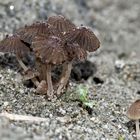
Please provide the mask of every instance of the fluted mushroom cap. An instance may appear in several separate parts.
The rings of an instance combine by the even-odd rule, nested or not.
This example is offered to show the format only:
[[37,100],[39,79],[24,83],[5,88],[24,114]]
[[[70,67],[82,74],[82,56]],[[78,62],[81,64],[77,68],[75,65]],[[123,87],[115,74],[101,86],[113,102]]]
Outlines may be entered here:
[[6,38],[1,41],[0,44],[0,52],[6,52],[13,53],[19,56],[23,56],[29,53],[30,51],[29,47],[25,43],[21,41],[18,35],[14,35],[10,36],[6,36]]
[[49,36],[47,39],[44,35],[44,39],[43,41],[43,36],[36,36],[33,42],[31,47],[32,47],[34,52],[35,52],[36,57],[40,58],[43,63],[52,64],[61,64],[65,61],[67,60],[67,53],[64,48],[63,43],[61,39],[55,36]]
[[100,47],[100,43],[98,39],[94,33],[89,28],[85,27],[79,27],[75,29],[74,30],[67,33],[66,33],[65,37],[68,43],[69,42],[73,42],[78,43],[81,47],[87,51],[92,52],[93,52],[99,48]]
[[26,26],[28,25],[24,26],[26,27],[21,28],[15,32],[20,36],[20,39],[27,43],[31,44],[33,40],[36,35],[43,34],[47,36],[52,35],[54,35],[59,36],[60,34],[54,27],[50,25],[45,22],[38,22],[34,23],[31,25]]
[[82,60],[86,59],[87,55],[87,54],[86,50],[85,50],[76,43],[66,43],[65,46],[65,50],[67,51],[68,57],[70,61],[74,59],[76,60],[79,59],[77,60]]
[[76,28],[76,27],[72,22],[61,15],[57,15],[59,16],[52,16],[48,18],[47,23],[51,25],[56,28],[59,32],[67,32],[71,30]]
[[140,99],[137,100],[133,103],[132,104],[128,110],[127,115],[128,118],[133,120],[137,120],[140,119]]

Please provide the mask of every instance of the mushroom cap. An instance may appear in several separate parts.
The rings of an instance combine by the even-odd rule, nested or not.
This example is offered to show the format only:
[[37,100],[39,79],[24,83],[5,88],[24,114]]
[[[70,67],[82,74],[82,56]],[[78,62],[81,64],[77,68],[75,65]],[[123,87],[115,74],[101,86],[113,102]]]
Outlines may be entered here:
[[19,56],[23,56],[27,55],[30,51],[29,47],[26,45],[28,44],[26,44],[22,41],[20,39],[18,35],[14,35],[10,36],[6,36],[6,38],[1,41],[0,44],[0,51],[2,52],[6,52],[13,53]]
[[[44,39],[43,41],[43,36],[36,36],[32,44],[33,51],[34,51],[37,58],[40,58],[43,63],[52,64],[61,64],[65,61],[67,60],[67,54],[63,46],[63,42],[62,42],[61,38],[54,36],[49,36],[47,39],[44,35]],[[40,37],[40,42],[39,40]]]
[[137,100],[133,103],[132,104],[130,107],[127,112],[127,116],[129,119],[136,120],[140,119],[140,99]]
[[66,43],[65,45],[65,49],[67,52],[69,60],[72,60],[74,59],[77,60],[75,59],[82,60],[86,59],[87,55],[87,54],[86,50],[85,50],[76,43]]
[[67,32],[76,28],[76,27],[72,22],[61,15],[57,15],[59,16],[52,16],[48,18],[47,23],[51,25],[56,28],[59,32],[63,32],[63,33]]
[[43,34],[47,36],[52,35],[60,36],[60,33],[54,28],[50,25],[45,22],[35,22],[37,23],[33,23],[33,24],[28,26],[26,25],[25,27],[21,28],[15,32],[20,36],[20,39],[29,44],[31,44],[35,36],[39,34]]
[[67,33],[66,33],[65,37],[68,43],[69,42],[74,42],[78,43],[81,47],[87,51],[92,52],[96,50],[100,47],[100,43],[98,39],[92,31],[93,30],[88,29],[90,28],[84,27],[79,27],[75,29],[74,30]]

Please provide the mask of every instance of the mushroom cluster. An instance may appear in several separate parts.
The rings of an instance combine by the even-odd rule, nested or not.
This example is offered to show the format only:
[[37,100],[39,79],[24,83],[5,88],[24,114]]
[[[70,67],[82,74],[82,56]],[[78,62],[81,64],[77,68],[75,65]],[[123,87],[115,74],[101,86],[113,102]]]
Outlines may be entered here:
[[[35,86],[38,93],[45,94],[47,95],[48,99],[52,99],[55,96],[59,96],[64,90],[68,82],[70,75],[72,67],[72,62],[79,60],[84,60],[87,56],[87,52],[93,52],[100,47],[100,43],[98,39],[92,31],[92,30],[88,28],[83,26],[77,28],[71,21],[60,15],[54,16],[49,17],[46,21],[42,22],[36,22],[31,25],[27,25],[24,27],[17,30],[12,36],[8,36],[0,42],[0,52],[6,52],[15,54],[20,65],[24,71],[24,78],[27,80],[31,79]],[[63,69],[60,78],[57,82],[52,82],[52,68],[61,65]],[[34,55],[35,59],[35,66],[32,68],[27,67],[23,62],[23,58],[28,55]]]

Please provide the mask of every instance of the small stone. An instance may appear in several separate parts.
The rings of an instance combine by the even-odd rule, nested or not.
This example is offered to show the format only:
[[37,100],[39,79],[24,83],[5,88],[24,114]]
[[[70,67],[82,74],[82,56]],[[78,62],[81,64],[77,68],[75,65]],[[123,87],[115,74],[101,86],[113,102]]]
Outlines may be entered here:
[[122,60],[116,60],[115,63],[115,68],[118,69],[123,69],[125,65],[124,61]]

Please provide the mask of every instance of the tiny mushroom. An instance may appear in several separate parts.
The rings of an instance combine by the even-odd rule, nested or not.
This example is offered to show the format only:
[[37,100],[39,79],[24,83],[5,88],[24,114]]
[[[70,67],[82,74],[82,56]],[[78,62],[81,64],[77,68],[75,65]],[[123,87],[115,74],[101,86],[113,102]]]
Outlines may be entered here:
[[32,41],[37,34],[47,34],[48,32],[48,27],[49,25],[47,23],[43,22],[36,22],[31,25],[26,25],[26,26],[21,28],[16,31],[16,34],[18,34],[21,40],[29,44],[32,44]]
[[140,99],[137,100],[133,103],[132,104],[128,110],[127,113],[127,117],[132,120],[135,120],[136,124],[136,134],[137,140],[140,140],[140,130],[139,126],[140,112]]
[[51,99],[53,98],[54,94],[52,81],[51,74],[52,69],[51,67],[55,65],[59,65],[66,61],[67,60],[67,56],[63,46],[63,40],[62,42],[61,38],[57,37],[52,35],[53,36],[50,36],[46,38],[44,36],[44,41],[42,38],[40,42],[37,36],[36,39],[37,37],[37,42],[35,38],[32,44],[33,51],[35,52],[36,57],[40,59],[42,63],[46,68],[46,78],[48,90],[47,91],[47,96]]
[[71,31],[71,30],[76,28],[76,27],[72,22],[61,15],[56,15],[58,16],[52,16],[48,18],[47,23],[51,25],[58,30],[58,31],[63,33],[64,34],[69,31]]
[[[1,41],[0,44],[0,52],[9,53],[13,53],[15,54],[18,61],[21,67],[23,68],[24,72],[28,72],[27,73],[29,72],[31,75],[31,72],[33,76],[34,75],[32,71],[30,70],[29,69],[22,61],[21,58],[24,57],[30,53],[30,50],[26,43],[24,43],[24,42],[20,40],[19,36],[15,34],[15,35],[10,36],[6,36],[6,38]],[[39,83],[35,77],[31,77],[33,78],[32,81],[37,87]]]
[[98,39],[95,35],[89,28],[83,27],[76,27],[78,28],[74,28],[68,32],[64,34],[65,44],[65,48],[68,54],[69,61],[66,64],[65,62],[63,69],[65,70],[62,73],[57,92],[58,96],[59,95],[63,87],[65,87],[67,83],[70,76],[71,71],[72,67],[72,61],[76,60],[74,59],[82,60],[86,58],[87,56],[87,52],[93,52],[97,50],[100,46],[100,43]]

